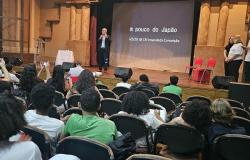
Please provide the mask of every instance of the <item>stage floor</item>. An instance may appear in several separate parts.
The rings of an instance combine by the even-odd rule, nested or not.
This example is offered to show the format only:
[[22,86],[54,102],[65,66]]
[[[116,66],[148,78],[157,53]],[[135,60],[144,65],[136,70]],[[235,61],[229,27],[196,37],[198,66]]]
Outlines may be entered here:
[[[136,81],[139,79],[139,75],[142,74],[146,74],[148,75],[151,82],[153,82],[161,84],[165,84],[169,83],[169,80],[170,76],[175,75],[179,77],[179,80],[178,85],[185,87],[196,88],[210,89],[214,89],[211,83],[211,80],[209,84],[201,84],[198,82],[193,81],[188,78],[188,74],[182,73],[173,72],[165,71],[153,70],[149,70],[137,68],[132,68],[133,74],[131,78],[132,80]],[[115,67],[111,66],[112,67],[109,67],[107,72],[105,73],[104,71],[102,77],[105,78],[113,78],[115,77],[114,74]],[[98,67],[85,67],[92,71],[97,71],[99,70]]]

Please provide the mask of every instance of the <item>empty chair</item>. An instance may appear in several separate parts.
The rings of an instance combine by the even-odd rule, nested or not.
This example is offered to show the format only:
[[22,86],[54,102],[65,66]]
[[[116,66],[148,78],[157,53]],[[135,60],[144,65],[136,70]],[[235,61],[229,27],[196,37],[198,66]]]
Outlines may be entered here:
[[179,104],[183,102],[182,101],[181,97],[175,94],[171,93],[160,93],[162,94],[158,94],[160,95],[158,96],[165,97],[172,100],[174,103],[175,101],[176,106],[177,105]]
[[149,98],[156,96],[155,95],[154,91],[153,91],[149,89],[143,88],[145,89],[141,89],[141,91],[145,93]]
[[106,145],[91,139],[80,137],[74,137],[70,136],[63,139],[58,143],[57,152],[57,154],[68,154],[76,156],[82,160],[113,160],[114,158],[113,152],[112,152],[111,148]]
[[171,160],[171,159],[156,155],[148,154],[135,154],[126,159],[129,160]]
[[80,96],[82,95],[78,94],[73,94],[75,95],[71,95],[68,99],[67,102],[68,108],[77,107],[78,107],[78,103],[80,102]]
[[178,157],[178,155],[182,155],[183,156],[185,155],[190,156],[192,155],[197,156],[197,153],[201,153],[203,151],[205,144],[205,140],[203,135],[198,131],[196,129],[182,126],[170,125],[166,124],[162,124],[162,125],[158,127],[158,129],[155,134],[154,150],[156,154],[156,146],[158,143],[162,144],[167,145],[168,152],[169,157]]
[[127,93],[124,93],[120,95],[119,98],[120,101],[123,101],[123,99]]
[[189,70],[192,69],[196,69],[197,67],[201,67],[203,63],[203,59],[199,57],[197,57],[196,59],[195,57],[194,63],[195,64],[186,66],[185,71],[186,74],[189,68]]
[[246,134],[250,136],[250,120],[248,119],[236,116],[234,116],[233,119],[233,124],[235,124],[241,127],[244,127],[246,131]]
[[225,160],[249,160],[250,158],[249,145],[250,147],[250,136],[235,134],[227,134],[216,138],[213,142],[213,148],[214,156],[217,158]]
[[235,100],[229,99],[227,99],[227,100],[232,107],[237,107],[238,108],[245,109],[244,105],[242,105],[244,104],[240,102]]
[[65,108],[65,98],[64,94],[58,91],[55,91],[54,98],[54,104],[57,106],[61,106],[62,104]]
[[155,104],[158,104],[165,108],[167,112],[169,112],[175,110],[176,106],[174,102],[171,100],[167,98],[163,97],[153,97],[149,99],[153,101],[154,101]]
[[74,108],[70,108],[63,113],[63,117],[68,116],[66,115],[77,114],[82,115],[83,114],[81,109],[77,107],[72,107]]
[[200,81],[201,84],[204,80],[207,84],[208,83],[210,82],[210,78],[213,73],[215,67],[217,62],[215,58],[211,57],[208,59],[208,60],[206,68],[203,69],[203,71]]
[[109,90],[105,89],[99,89],[99,91],[103,97],[104,98],[112,98],[117,99],[118,96],[113,92]]
[[195,99],[196,99],[207,102],[210,106],[212,102],[210,98],[204,96],[196,95],[194,96],[192,96],[188,97],[186,101],[191,101]]
[[109,116],[110,116],[119,112],[120,110],[121,112],[121,101],[116,99],[110,98],[106,98],[101,101],[101,106],[100,111],[107,114]]
[[237,116],[245,118],[249,120],[250,120],[250,116],[249,112],[248,112],[245,110],[240,108],[234,107],[232,107],[234,111]]
[[130,90],[128,88],[120,86],[121,87],[116,87],[112,89],[114,90],[112,90],[115,94],[119,96],[124,93],[126,93]]
[[48,134],[41,130],[37,128],[29,126],[25,126],[22,130],[24,133],[30,136],[32,141],[38,146],[42,154],[43,159],[49,159],[51,156],[51,142],[49,137]]
[[99,89],[107,89],[108,91],[108,87],[106,85],[100,84],[96,84],[96,87]]
[[148,152],[151,152],[151,146],[149,142],[149,136],[151,131],[150,130],[146,124],[147,123],[143,120],[134,116],[119,114],[114,114],[116,115],[112,115],[109,119],[113,121],[115,124],[117,128],[117,130],[123,134],[130,132],[133,138],[133,139],[137,140],[137,139],[145,137],[147,145]]

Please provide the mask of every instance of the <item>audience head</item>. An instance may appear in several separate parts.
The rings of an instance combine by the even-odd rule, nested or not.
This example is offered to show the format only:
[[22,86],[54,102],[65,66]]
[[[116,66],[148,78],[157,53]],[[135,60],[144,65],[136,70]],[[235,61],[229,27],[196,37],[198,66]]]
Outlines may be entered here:
[[142,82],[144,82],[148,83],[149,81],[149,79],[147,75],[146,74],[142,74],[139,76],[139,80]]
[[177,85],[178,83],[179,78],[176,76],[174,75],[170,77],[170,83],[173,85]]
[[12,96],[10,95],[0,94],[0,141],[4,140],[8,140],[9,138],[10,137],[16,134],[23,128],[26,123],[23,113],[22,106],[20,102]]
[[81,106],[81,108],[84,110],[82,111],[91,112],[97,112],[99,110],[100,106],[100,95],[97,90],[93,87],[91,87],[87,89],[82,92],[80,100]]
[[121,78],[123,82],[127,82],[129,78],[127,77],[129,76],[124,76],[126,75],[122,76]]
[[76,83],[76,89],[79,93],[83,93],[81,92],[87,89],[95,86],[96,85],[95,82],[95,77],[94,77],[92,72],[90,70],[86,69],[82,71],[78,78],[78,81]]
[[7,63],[6,66],[7,71],[10,72],[12,71],[13,67],[13,65],[9,63]]
[[34,86],[35,84],[36,86],[37,80],[36,73],[35,69],[33,65],[26,65],[24,68],[23,72],[21,74],[20,81],[20,85],[21,89],[26,90],[24,91],[30,92],[31,90]]
[[0,93],[4,93],[8,94],[11,93],[11,83],[6,81],[0,81]]
[[129,114],[142,115],[148,112],[149,110],[149,99],[147,95],[144,92],[140,91],[129,91],[125,96],[122,102],[122,110],[125,112]]
[[64,71],[61,65],[56,65],[53,70],[52,78],[58,80],[64,80]]
[[189,103],[188,103],[183,112],[182,115],[183,120],[187,123],[193,126],[197,129],[200,130],[206,128],[210,123],[212,118],[210,109],[208,103],[207,103],[203,101],[198,100],[194,100]]
[[33,106],[34,106],[36,110],[43,112],[47,112],[49,108],[50,108],[53,103],[54,95],[55,91],[54,88],[47,84],[41,83],[39,83],[32,89],[31,94],[31,102]]
[[215,100],[214,100],[210,108],[211,108],[213,120],[216,122],[222,123],[229,124],[231,123],[232,119],[235,114],[231,106],[227,100],[220,98]]

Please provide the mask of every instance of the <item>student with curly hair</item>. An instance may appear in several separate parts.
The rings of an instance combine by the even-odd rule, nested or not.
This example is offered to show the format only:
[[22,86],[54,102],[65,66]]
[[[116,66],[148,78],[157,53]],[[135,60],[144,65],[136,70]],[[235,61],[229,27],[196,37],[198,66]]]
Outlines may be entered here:
[[30,141],[22,141],[10,142],[9,139],[12,136],[18,133],[26,124],[25,117],[24,119],[22,107],[18,100],[11,96],[6,96],[8,95],[1,94],[0,97],[0,159],[7,160],[17,160],[21,159],[26,160],[41,160],[41,154],[39,149],[36,144]]

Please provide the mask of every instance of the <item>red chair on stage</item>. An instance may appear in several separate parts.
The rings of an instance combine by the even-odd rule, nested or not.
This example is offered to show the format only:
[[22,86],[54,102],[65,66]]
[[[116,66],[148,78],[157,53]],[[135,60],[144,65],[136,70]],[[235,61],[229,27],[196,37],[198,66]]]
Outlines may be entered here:
[[200,68],[200,67],[193,69],[192,75],[192,79],[195,81],[197,81],[201,83],[205,83],[209,84],[210,80],[211,74],[213,74],[213,71],[216,65],[216,59],[211,57],[210,59],[209,57],[206,68]]
[[[191,66],[192,65],[186,66],[185,72],[186,74],[188,69],[193,69],[193,70],[202,66],[203,62],[203,59],[199,57],[197,58],[195,58],[194,63],[194,64],[195,65]],[[190,74],[189,77],[191,76]]]

